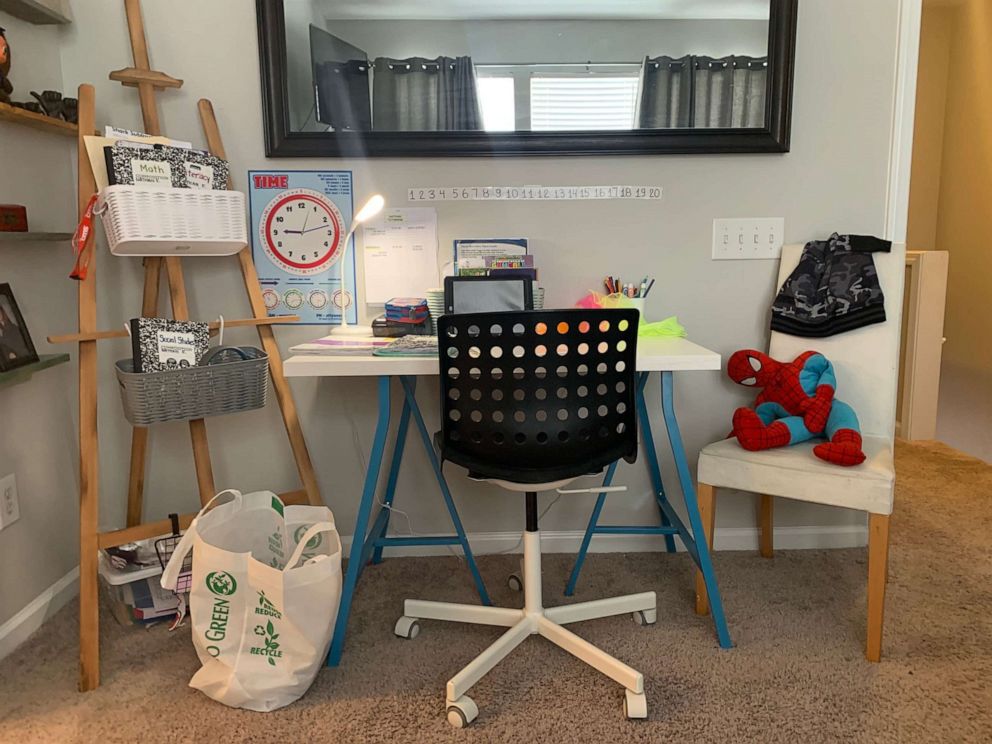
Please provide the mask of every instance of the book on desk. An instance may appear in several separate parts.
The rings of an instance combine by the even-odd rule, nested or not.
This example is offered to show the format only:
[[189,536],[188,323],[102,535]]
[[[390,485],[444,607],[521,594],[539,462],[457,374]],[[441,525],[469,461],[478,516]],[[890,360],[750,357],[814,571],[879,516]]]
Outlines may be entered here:
[[294,354],[317,356],[361,356],[366,355],[436,357],[438,352],[436,336],[409,335],[397,338],[366,336],[346,338],[335,336],[328,336],[291,347],[290,352]]

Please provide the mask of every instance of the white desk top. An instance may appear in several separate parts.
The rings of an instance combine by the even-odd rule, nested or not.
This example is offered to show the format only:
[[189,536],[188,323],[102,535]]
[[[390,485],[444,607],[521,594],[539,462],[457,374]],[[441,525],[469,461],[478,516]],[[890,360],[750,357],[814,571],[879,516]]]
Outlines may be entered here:
[[[338,377],[398,375],[431,376],[439,374],[439,366],[436,358],[424,357],[377,357],[372,355],[344,356],[296,355],[284,360],[284,376],[289,377]],[[721,369],[721,358],[719,354],[682,338],[662,337],[638,338],[637,371],[689,371]]]

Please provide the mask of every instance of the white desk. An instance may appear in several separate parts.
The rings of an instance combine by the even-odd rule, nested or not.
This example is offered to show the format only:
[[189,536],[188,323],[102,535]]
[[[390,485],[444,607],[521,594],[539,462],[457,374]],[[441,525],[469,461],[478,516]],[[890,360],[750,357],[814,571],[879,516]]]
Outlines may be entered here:
[[[440,373],[437,359],[420,357],[396,358],[369,356],[335,356],[295,355],[284,361],[284,376],[289,377],[368,377],[384,375],[393,376],[435,376]],[[721,358],[719,354],[683,338],[657,337],[638,338],[637,371],[643,372],[720,370]]]
[[[431,437],[415,400],[416,377],[432,377],[440,374],[437,358],[297,355],[284,360],[285,377],[375,377],[378,381],[378,419],[355,528],[334,636],[328,656],[328,665],[335,666],[340,662],[353,593],[366,562],[379,563],[383,547],[405,545],[461,545],[483,604],[490,602],[447,485]],[[638,338],[637,369],[639,376],[637,403],[642,442],[659,510],[660,526],[610,526],[597,524],[607,495],[600,492],[565,592],[572,595],[591,540],[594,534],[647,534],[664,535],[669,552],[675,552],[674,536],[678,534],[705,579],[716,634],[722,647],[732,647],[696,497],[694,481],[690,473],[674,409],[673,392],[673,372],[721,370],[721,355],[685,339],[665,337]],[[390,379],[400,378],[404,400],[383,502],[391,507],[395,496],[398,474],[410,420],[414,421],[453,522],[455,536],[387,537],[390,508],[382,509],[369,530],[389,426],[390,412]],[[685,525],[668,501],[663,484],[649,416],[642,392],[651,372],[660,372],[663,415],[690,523]],[[603,485],[611,485],[617,463],[608,467]]]

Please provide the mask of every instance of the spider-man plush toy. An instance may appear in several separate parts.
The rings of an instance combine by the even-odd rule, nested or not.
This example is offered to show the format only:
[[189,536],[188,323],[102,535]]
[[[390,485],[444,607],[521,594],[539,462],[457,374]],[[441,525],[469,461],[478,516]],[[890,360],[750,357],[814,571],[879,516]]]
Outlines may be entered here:
[[826,461],[845,466],[857,465],[865,460],[857,415],[849,405],[835,398],[836,380],[832,365],[821,353],[807,350],[791,362],[780,362],[759,351],[747,349],[735,352],[728,362],[728,376],[739,384],[764,388],[756,398],[754,408],[740,407],[734,413],[732,434],[745,449],[753,451],[799,443],[823,435],[828,441],[815,446],[813,454]]

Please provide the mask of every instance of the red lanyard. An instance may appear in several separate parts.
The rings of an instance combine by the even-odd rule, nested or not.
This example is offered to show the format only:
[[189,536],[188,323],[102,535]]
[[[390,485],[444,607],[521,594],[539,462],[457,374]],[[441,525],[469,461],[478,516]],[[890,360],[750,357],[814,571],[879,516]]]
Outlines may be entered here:
[[91,251],[88,249],[92,232],[92,225],[94,209],[97,199],[97,194],[93,194],[89,200],[78,225],[73,235],[71,242],[76,258],[74,267],[69,277],[81,281],[86,279]]

